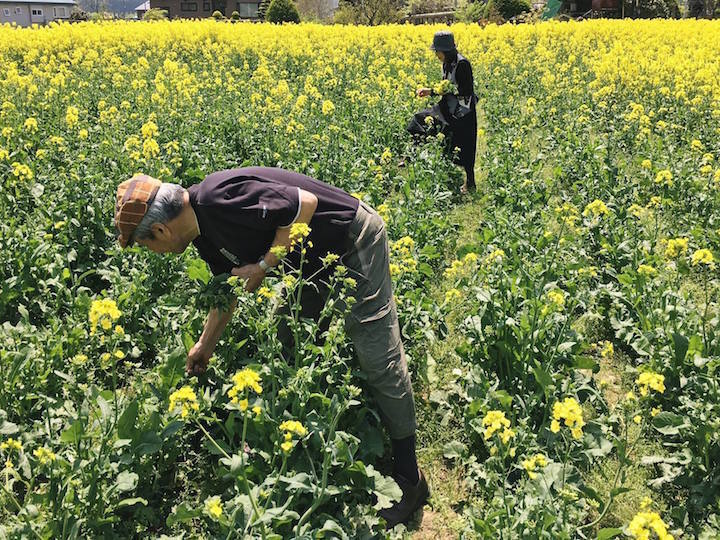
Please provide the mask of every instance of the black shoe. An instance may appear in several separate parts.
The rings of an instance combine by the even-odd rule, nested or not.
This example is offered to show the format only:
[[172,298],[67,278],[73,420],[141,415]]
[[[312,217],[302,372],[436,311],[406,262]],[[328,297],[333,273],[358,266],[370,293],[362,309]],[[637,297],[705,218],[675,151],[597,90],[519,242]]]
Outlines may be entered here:
[[414,513],[424,505],[429,496],[429,488],[426,480],[421,470],[418,468],[419,479],[418,483],[414,485],[402,476],[398,475],[393,477],[403,492],[401,500],[389,508],[379,511],[380,516],[384,518],[387,524],[385,528],[390,529],[401,523],[405,523],[412,517]]

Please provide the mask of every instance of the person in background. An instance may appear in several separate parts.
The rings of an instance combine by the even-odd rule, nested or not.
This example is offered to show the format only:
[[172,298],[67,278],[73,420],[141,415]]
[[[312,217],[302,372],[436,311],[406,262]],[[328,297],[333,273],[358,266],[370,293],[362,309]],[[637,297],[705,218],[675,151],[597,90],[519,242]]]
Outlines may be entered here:
[[[474,92],[474,84],[471,63],[457,51],[453,34],[448,31],[440,31],[435,34],[431,48],[442,63],[442,76],[444,80],[449,80],[457,89],[457,93],[444,93],[438,105],[441,113],[448,125],[449,135],[449,142],[448,149],[453,152],[458,148],[459,152],[455,157],[456,163],[464,168],[466,176],[465,182],[461,189],[465,193],[476,190],[474,167],[475,163],[477,132],[477,120],[476,109],[477,97]],[[430,88],[419,88],[417,92],[418,97],[425,97],[437,94]]]

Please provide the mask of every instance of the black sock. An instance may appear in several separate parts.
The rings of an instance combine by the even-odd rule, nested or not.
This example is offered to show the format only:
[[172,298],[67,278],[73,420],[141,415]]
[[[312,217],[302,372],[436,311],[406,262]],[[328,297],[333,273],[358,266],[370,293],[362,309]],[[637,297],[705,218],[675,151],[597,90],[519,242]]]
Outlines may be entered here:
[[413,484],[417,484],[419,480],[418,468],[416,456],[416,441],[415,434],[411,436],[403,439],[391,439],[393,458],[393,474],[399,474]]

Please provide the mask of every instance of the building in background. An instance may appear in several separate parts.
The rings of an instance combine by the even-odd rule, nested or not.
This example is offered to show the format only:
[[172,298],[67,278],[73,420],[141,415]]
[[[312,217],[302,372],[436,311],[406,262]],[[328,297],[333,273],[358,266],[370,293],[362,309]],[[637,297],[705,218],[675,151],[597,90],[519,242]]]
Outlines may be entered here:
[[149,0],[150,8],[166,10],[168,18],[206,18],[211,16],[214,11],[219,11],[225,16],[229,18],[235,10],[238,12],[241,19],[258,20],[260,1],[248,0],[227,0],[223,2],[216,0]]
[[72,11],[77,5],[76,0],[45,0],[34,2],[26,0],[0,0],[0,24],[5,23],[14,23],[20,26],[25,27],[35,24],[43,25],[53,21],[62,20],[68,20]]
[[136,15],[137,19],[142,19],[145,14],[150,8],[150,0],[146,0],[146,1],[136,7],[135,10]]

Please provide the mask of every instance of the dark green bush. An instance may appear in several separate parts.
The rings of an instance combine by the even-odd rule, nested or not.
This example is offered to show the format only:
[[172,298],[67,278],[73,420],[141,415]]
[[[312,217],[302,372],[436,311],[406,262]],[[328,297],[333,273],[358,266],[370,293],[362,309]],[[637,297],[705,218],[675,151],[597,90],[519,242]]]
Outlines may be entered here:
[[296,5],[290,0],[271,0],[271,1],[266,13],[265,18],[268,22],[277,23],[289,22],[296,23],[300,23],[300,17]]
[[494,7],[505,20],[508,20],[516,16],[531,10],[531,4],[529,0],[489,0],[487,8]]

